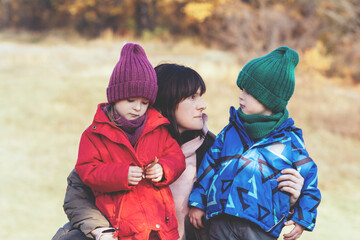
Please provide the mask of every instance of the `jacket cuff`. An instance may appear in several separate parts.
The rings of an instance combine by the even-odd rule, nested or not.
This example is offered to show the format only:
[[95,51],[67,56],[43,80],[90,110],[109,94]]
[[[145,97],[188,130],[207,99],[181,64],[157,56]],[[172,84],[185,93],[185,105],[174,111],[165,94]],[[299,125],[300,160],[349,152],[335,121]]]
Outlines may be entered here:
[[114,235],[115,233],[115,229],[110,227],[103,227],[101,228],[97,228],[91,232],[92,236],[95,236],[93,237],[97,240],[100,239],[105,235]]
[[205,211],[206,208],[207,207],[202,204],[195,202],[189,201],[188,206],[191,207],[195,207]]

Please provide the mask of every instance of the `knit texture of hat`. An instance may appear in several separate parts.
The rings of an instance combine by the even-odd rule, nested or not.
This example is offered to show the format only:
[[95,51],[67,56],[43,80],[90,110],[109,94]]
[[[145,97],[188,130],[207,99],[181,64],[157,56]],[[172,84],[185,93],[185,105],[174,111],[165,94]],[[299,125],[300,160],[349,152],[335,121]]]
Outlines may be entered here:
[[237,84],[240,89],[244,89],[251,95],[266,107],[275,113],[279,112],[284,110],[294,91],[295,85],[295,69],[299,61],[299,56],[297,52],[285,46],[283,46],[262,57],[254,59],[247,63],[240,72],[237,80]]
[[148,99],[152,105],[155,101],[158,88],[157,83],[157,79],[155,71],[148,59],[143,48],[140,45],[132,43],[126,43],[122,49],[119,61],[118,61],[113,70],[107,90],[107,97],[109,104],[123,99],[141,97]]

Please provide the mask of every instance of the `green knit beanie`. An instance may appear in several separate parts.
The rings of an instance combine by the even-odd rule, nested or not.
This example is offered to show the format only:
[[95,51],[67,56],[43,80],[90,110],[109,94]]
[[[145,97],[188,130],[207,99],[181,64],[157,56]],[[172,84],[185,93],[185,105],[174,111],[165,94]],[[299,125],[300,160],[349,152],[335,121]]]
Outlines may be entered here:
[[295,85],[295,68],[300,60],[297,52],[285,46],[283,46],[262,57],[254,59],[247,63],[240,72],[237,79],[237,84],[240,89],[244,89],[251,95],[274,113],[280,112],[284,110],[294,91]]

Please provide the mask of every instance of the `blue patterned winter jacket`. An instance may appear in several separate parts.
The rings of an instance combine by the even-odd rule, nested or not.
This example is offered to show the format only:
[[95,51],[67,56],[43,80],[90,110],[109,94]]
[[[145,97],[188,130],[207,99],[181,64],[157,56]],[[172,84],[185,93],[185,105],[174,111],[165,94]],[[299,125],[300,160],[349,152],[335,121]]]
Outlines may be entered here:
[[[301,129],[295,127],[292,118],[288,119],[277,129],[264,138],[254,143],[246,132],[235,108],[231,106],[229,123],[218,135],[213,145],[204,157],[198,173],[198,179],[189,198],[189,205],[206,211],[207,220],[222,213],[233,215],[253,222],[273,236],[278,237],[286,219],[291,219],[303,226],[308,230],[313,230],[315,223],[317,211],[321,196],[317,184],[317,167],[313,160],[309,157],[304,145]],[[289,216],[289,195],[278,190],[276,179],[281,175],[280,171],[286,168],[294,168],[304,177],[304,184],[300,196],[296,204],[293,216]]]

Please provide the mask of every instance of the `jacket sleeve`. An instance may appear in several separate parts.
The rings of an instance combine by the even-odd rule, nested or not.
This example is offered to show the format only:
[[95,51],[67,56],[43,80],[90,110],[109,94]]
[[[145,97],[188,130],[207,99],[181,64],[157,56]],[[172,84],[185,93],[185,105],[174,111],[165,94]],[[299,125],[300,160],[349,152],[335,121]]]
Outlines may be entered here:
[[296,204],[295,203],[294,213],[292,217],[292,220],[305,227],[307,231],[312,231],[315,225],[317,213],[317,207],[319,206],[321,199],[321,195],[320,191],[317,186],[318,182],[317,167],[315,163],[308,155],[303,142],[299,141],[293,141],[295,147],[296,147],[293,151],[293,159],[295,160],[294,165],[299,172],[304,178],[304,184],[302,189],[301,194]]
[[207,203],[206,201],[207,197],[206,196],[212,182],[213,177],[217,171],[217,167],[216,159],[219,159],[223,146],[225,133],[224,129],[216,138],[214,143],[207,153],[205,154],[204,158],[201,163],[197,176],[198,176],[197,180],[194,184],[193,189],[189,197],[189,201],[188,205],[190,206],[199,208],[205,211]]
[[161,154],[159,158],[159,163],[162,167],[164,173],[163,180],[157,183],[154,183],[154,185],[159,186],[165,186],[169,185],[179,178],[185,169],[186,168],[185,157],[179,145],[171,136],[165,128],[163,128],[162,136],[164,136],[160,138],[164,141],[160,143],[163,146],[161,150]]
[[81,180],[75,169],[68,175],[67,181],[68,183],[63,207],[66,214],[72,226],[81,230],[84,234],[89,236],[90,232],[95,229],[99,227],[109,227],[110,223],[95,205],[95,199],[93,194],[90,188],[85,185]]
[[129,190],[133,188],[128,185],[128,177],[129,165],[127,164],[115,162],[105,163],[102,161],[99,151],[99,146],[96,146],[92,140],[92,138],[99,137],[85,131],[82,135],[80,142],[79,149],[78,159],[75,167],[82,181],[93,190],[99,192],[114,192],[124,190]]

